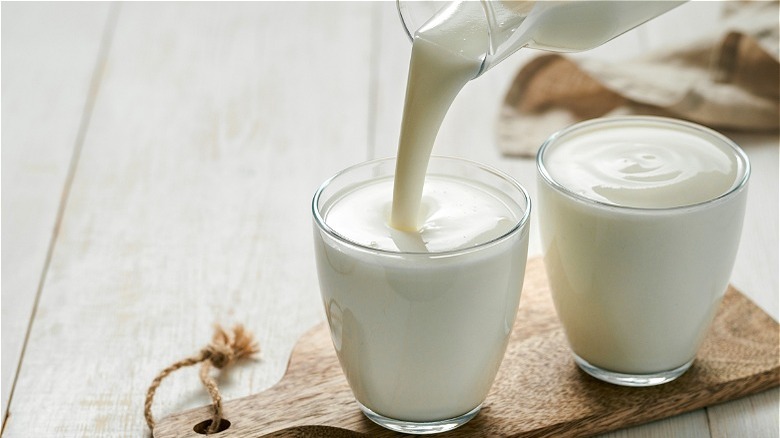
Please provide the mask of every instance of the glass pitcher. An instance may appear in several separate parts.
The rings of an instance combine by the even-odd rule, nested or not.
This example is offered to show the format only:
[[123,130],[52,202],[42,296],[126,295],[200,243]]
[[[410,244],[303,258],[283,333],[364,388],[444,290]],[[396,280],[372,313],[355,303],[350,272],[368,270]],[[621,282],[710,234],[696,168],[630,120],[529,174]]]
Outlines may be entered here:
[[[479,76],[519,49],[525,47],[558,52],[576,52],[595,48],[639,25],[672,9],[686,1],[659,0],[482,0],[427,1],[397,0],[397,6],[406,34],[413,40],[418,31],[427,27],[439,26],[443,23],[462,36],[465,44],[480,47],[482,65],[475,77]],[[458,22],[457,27],[450,23]]]

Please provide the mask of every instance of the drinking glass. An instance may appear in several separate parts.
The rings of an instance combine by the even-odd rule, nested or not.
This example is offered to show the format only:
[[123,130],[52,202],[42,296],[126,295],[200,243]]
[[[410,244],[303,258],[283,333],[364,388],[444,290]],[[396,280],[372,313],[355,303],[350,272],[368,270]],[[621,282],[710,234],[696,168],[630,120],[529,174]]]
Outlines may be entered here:
[[331,228],[328,221],[328,212],[332,205],[362,185],[393,178],[396,159],[382,159],[353,166],[335,175],[320,186],[313,198],[314,243],[320,288],[334,347],[345,375],[359,406],[368,418],[385,427],[399,432],[420,434],[442,432],[462,425],[477,414],[491,386],[503,357],[516,315],[522,287],[527,254],[530,202],[527,192],[512,178],[486,166],[465,160],[433,156],[429,164],[427,177],[456,179],[474,186],[487,188],[505,204],[515,217],[510,230],[502,235],[467,248],[435,252],[408,252],[384,250],[350,241],[343,230]]
[[[747,157],[735,143],[713,130],[691,123],[660,117],[622,117],[591,120],[573,126],[555,134],[543,144],[537,155],[539,218],[545,265],[555,306],[577,364],[590,375],[611,383],[630,386],[650,386],[673,381],[690,367],[727,288],[740,239],[746,201],[750,167]],[[702,140],[731,158],[736,167],[735,178],[729,189],[701,202],[670,207],[637,207],[594,199],[561,181],[563,174],[557,178],[548,157],[554,150],[568,143],[573,150],[592,145],[578,140],[579,136],[594,132],[608,133],[612,130],[625,128],[681,132]],[[631,179],[651,178],[641,173],[641,166],[621,162]],[[614,135],[608,141],[648,142],[643,138],[627,135],[616,139]],[[666,154],[675,154],[674,144],[651,145]],[[610,189],[619,188],[622,180],[609,181]],[[653,160],[652,152],[645,152],[640,159]],[[581,166],[596,166],[601,164],[589,162]],[[685,166],[696,164],[689,160]]]

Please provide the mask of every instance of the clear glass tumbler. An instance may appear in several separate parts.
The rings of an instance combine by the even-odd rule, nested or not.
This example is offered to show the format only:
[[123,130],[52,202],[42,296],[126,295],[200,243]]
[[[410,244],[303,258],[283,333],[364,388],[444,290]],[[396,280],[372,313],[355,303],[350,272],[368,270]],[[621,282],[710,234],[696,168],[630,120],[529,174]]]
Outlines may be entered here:
[[407,252],[383,250],[351,241],[328,224],[328,212],[332,205],[362,185],[394,178],[395,159],[376,160],[350,167],[324,182],[313,198],[314,243],[320,288],[334,346],[344,373],[360,407],[367,417],[385,427],[399,432],[418,434],[443,432],[461,426],[477,414],[491,386],[503,357],[515,319],[522,287],[527,254],[530,202],[527,192],[510,177],[480,164],[455,158],[431,157],[427,178],[454,178],[475,186],[486,187],[506,205],[516,218],[509,231],[498,237],[467,248],[437,252]]
[[[544,143],[537,155],[539,217],[545,265],[555,306],[579,368],[599,379],[624,386],[650,386],[668,382],[682,375],[691,365],[726,291],[739,244],[746,202],[750,165],[744,152],[728,138],[708,128],[678,120],[655,117],[622,117],[590,120],[556,133]],[[610,197],[602,200],[580,183],[599,174],[595,191]],[[587,160],[574,160],[570,157],[599,150],[610,151]],[[560,167],[564,159],[572,160],[576,167]],[[702,167],[728,170],[699,172]],[[628,148],[635,152],[623,153]]]

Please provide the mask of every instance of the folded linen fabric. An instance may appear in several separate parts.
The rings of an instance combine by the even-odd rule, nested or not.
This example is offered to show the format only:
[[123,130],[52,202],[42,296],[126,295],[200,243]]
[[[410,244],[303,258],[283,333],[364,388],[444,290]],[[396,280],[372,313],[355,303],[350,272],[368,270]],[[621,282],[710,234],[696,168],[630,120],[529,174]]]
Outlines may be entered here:
[[514,79],[502,105],[497,126],[497,142],[502,152],[508,155],[533,156],[543,141],[554,132],[570,124],[590,118],[614,115],[637,114],[659,115],[690,120],[716,129],[750,131],[777,131],[780,126],[780,63],[778,59],[778,1],[728,2],[724,7],[722,22],[696,41],[680,47],[671,47],[627,62],[611,63],[589,59],[576,59],[557,54],[545,54],[534,59],[524,66]]

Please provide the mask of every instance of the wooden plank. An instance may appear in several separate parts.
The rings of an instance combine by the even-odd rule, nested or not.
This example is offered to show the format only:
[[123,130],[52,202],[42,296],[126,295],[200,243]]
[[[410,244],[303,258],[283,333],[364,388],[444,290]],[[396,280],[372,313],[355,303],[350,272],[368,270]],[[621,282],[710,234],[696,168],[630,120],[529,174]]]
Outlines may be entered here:
[[5,416],[41,279],[45,269],[51,241],[56,232],[59,206],[69,178],[69,168],[85,122],[85,108],[91,98],[90,89],[99,55],[101,39],[108,17],[109,5],[96,3],[4,3],[2,7],[2,319],[2,364],[0,371],[2,418]]
[[602,437],[619,438],[653,438],[668,437],[703,438],[710,438],[710,434],[706,416],[703,409],[675,416],[667,419],[655,421],[650,423],[639,426],[627,428],[606,434],[601,435]]
[[[310,200],[317,185],[336,170],[366,158],[370,5],[350,3],[130,3],[122,4],[102,83],[44,286],[5,437],[142,436],[146,428],[141,414],[145,390],[156,373],[170,363],[195,352],[210,339],[213,322],[243,321],[263,345],[262,359],[234,369],[220,384],[225,400],[258,392],[280,379],[296,338],[307,328],[322,319],[311,241]],[[194,369],[179,372],[161,385],[153,411],[159,416],[208,402]]]
[[[449,437],[579,437],[666,417],[777,386],[780,375],[778,324],[732,287],[728,290],[710,331],[691,369],[673,382],[655,387],[634,388],[612,385],[596,380],[578,369],[570,353],[551,298],[542,258],[529,259],[517,320],[511,333],[505,358],[479,415],[463,426],[445,435]],[[225,415],[232,425],[221,434],[225,437],[316,436],[344,436],[393,437],[397,434],[372,423],[359,410],[336,357],[327,324],[323,323],[305,334],[295,348],[285,377],[279,384],[265,392],[225,403]],[[709,436],[705,417],[683,415],[666,422],[651,423],[644,430],[619,432],[620,436]],[[197,437],[192,426],[209,417],[210,405],[163,419],[154,431],[156,438]],[[704,419],[703,427],[691,431],[687,423]]]
[[713,438],[724,438],[748,435],[756,437],[777,437],[780,433],[780,413],[778,409],[778,399],[780,399],[780,391],[776,388],[752,396],[708,408],[709,420]]

